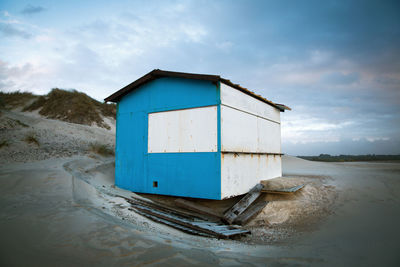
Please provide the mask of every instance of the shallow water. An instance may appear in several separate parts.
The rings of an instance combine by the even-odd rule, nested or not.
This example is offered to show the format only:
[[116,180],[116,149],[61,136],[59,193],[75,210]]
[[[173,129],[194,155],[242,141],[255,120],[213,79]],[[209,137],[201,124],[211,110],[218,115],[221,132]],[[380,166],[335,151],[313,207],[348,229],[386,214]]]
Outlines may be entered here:
[[[0,266],[41,265],[77,266],[93,264],[109,266],[114,265],[130,266],[155,265],[197,265],[201,266],[232,265],[280,266],[285,265],[332,265],[362,265],[399,266],[400,261],[398,241],[400,237],[400,163],[316,163],[288,157],[283,162],[285,175],[310,175],[330,177],[327,182],[335,185],[339,192],[334,213],[318,224],[317,228],[310,232],[304,232],[285,242],[273,245],[258,246],[245,244],[235,241],[221,241],[178,234],[176,230],[164,231],[159,235],[110,215],[102,209],[103,202],[93,202],[91,196],[99,193],[82,181],[74,178],[63,168],[63,164],[73,159],[57,159],[25,164],[10,164],[0,167]],[[83,165],[91,159],[79,158],[79,162]]]

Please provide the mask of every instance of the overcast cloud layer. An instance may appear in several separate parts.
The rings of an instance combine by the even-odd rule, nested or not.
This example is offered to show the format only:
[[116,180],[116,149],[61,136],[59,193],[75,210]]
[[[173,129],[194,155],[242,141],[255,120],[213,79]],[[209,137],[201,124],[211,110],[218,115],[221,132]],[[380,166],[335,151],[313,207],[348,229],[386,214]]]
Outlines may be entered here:
[[0,87],[2,91],[25,90],[40,94],[46,93],[53,87],[74,88],[100,100],[155,68],[186,72],[218,74],[254,91],[273,101],[290,106],[293,110],[282,114],[282,138],[283,152],[294,155],[337,154],[400,154],[400,1],[154,1],[51,1],[0,1]]

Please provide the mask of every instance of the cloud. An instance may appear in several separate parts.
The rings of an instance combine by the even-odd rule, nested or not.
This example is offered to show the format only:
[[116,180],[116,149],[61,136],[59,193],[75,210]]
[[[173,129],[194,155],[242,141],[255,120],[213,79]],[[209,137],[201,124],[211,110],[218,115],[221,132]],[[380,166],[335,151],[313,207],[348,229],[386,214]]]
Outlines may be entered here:
[[32,37],[32,34],[20,28],[15,24],[7,22],[0,22],[0,33],[7,37],[15,37],[13,36],[24,38],[24,39],[28,39]]
[[354,83],[359,82],[360,78],[360,74],[356,72],[354,72],[346,74],[339,72],[331,72],[333,73],[328,73],[322,76],[321,81],[327,83],[337,85],[349,85]]
[[323,117],[318,118],[317,116],[311,114],[307,115],[303,113],[292,113],[290,114],[284,114],[281,125],[282,129],[282,138],[286,143],[295,144],[319,143],[332,142],[338,143],[343,137],[342,131],[347,129],[347,130],[354,126],[354,122],[348,119],[345,121],[328,119]]
[[29,15],[36,14],[42,12],[46,10],[44,7],[40,6],[34,6],[30,4],[25,7],[25,8],[21,10],[21,13],[25,15]]
[[26,88],[20,88],[19,85],[22,85],[17,81],[23,80],[31,74],[33,70],[33,68],[31,64],[27,63],[21,66],[11,66],[6,62],[0,60],[0,89],[4,91],[9,91],[25,89]]
[[388,137],[367,137],[366,140],[370,142],[383,141],[387,141],[391,139]]

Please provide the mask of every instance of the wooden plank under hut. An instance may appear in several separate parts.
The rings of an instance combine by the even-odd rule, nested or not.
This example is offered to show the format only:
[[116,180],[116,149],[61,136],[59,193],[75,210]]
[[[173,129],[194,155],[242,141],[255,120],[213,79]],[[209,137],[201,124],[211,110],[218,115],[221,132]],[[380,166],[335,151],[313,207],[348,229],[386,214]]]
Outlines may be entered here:
[[258,184],[252,188],[243,198],[227,211],[224,213],[223,220],[230,224],[232,224],[236,218],[246,210],[261,194],[261,189],[262,191],[263,186],[262,184]]
[[269,202],[267,201],[261,200],[263,201],[259,201],[256,203],[254,203],[250,206],[232,222],[235,224],[242,225],[248,224],[247,223],[258,215],[265,207]]
[[148,200],[145,200],[134,197],[128,198],[120,196],[123,198],[130,204],[134,204],[138,203],[151,208],[163,211],[170,213],[177,214],[186,218],[201,219],[208,219],[200,214],[195,214],[190,212],[186,212],[182,210],[178,210],[173,208],[174,207],[167,206],[160,203]]
[[297,186],[286,188],[277,188],[279,189],[265,188],[265,187],[260,191],[264,193],[277,194],[292,194],[298,191],[304,187],[305,185],[306,184],[302,184]]
[[164,206],[160,204],[135,198],[124,198],[130,203],[132,207],[130,210],[132,210],[154,221],[168,225],[182,231],[192,234],[226,239],[233,238],[250,233],[250,231],[229,225],[225,225],[219,222],[208,221],[196,216],[192,216],[169,207]]
[[143,216],[156,222],[164,224],[179,230],[186,233],[196,235],[208,237],[212,237],[214,236],[201,232],[195,230],[176,223],[168,221],[163,219],[146,213],[139,210],[135,210],[132,208],[128,209],[131,210],[132,210]]

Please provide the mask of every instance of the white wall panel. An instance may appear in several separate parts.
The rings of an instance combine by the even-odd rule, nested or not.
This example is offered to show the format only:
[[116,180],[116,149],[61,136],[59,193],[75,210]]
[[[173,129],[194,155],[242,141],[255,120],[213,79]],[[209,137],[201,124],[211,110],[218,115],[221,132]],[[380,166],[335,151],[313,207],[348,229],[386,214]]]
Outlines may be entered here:
[[224,105],[230,106],[241,110],[247,112],[252,113],[258,116],[272,120],[280,123],[280,111],[274,107],[244,93],[236,89],[222,83],[221,84],[221,103]]
[[221,106],[221,151],[245,152],[268,153],[281,153],[281,135],[280,124],[258,117],[254,115],[237,110],[226,106]]
[[205,107],[171,111],[152,113],[148,114],[148,153],[179,152],[213,152],[217,151],[217,106],[212,106],[210,107]]
[[221,147],[222,151],[231,151],[240,152],[257,151],[257,117],[225,106],[221,106]]
[[222,199],[231,197],[246,193],[253,187],[262,180],[266,180],[282,176],[281,160],[281,156],[277,155],[247,154],[222,153],[221,158],[221,197]]
[[281,125],[264,119],[258,117],[257,120],[257,152],[277,153],[281,153]]

